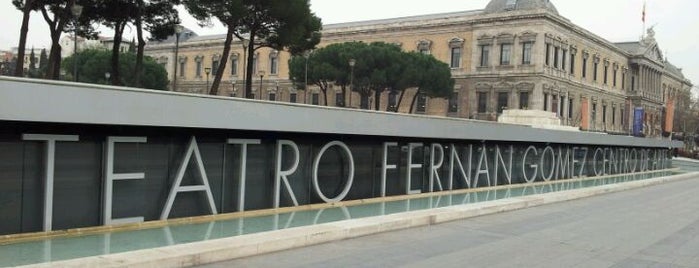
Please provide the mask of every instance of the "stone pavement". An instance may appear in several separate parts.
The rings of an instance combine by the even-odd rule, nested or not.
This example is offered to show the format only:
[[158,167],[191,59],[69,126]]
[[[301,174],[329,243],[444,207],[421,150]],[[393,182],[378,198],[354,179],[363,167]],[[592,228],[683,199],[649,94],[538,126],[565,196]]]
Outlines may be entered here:
[[441,267],[699,267],[699,177],[654,186],[566,202],[418,228],[403,230],[240,259],[208,265],[203,267]]

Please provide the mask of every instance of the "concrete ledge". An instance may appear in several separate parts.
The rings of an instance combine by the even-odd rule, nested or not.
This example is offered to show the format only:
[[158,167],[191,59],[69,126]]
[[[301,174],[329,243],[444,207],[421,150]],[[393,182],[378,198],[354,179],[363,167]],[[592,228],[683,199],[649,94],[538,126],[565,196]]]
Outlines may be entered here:
[[498,200],[494,201],[448,207],[336,222],[281,230],[200,242],[108,255],[31,265],[24,267],[185,267],[210,263],[301,247],[403,229],[418,227],[532,207],[639,188],[688,179],[699,176],[699,172],[673,176],[558,192]]

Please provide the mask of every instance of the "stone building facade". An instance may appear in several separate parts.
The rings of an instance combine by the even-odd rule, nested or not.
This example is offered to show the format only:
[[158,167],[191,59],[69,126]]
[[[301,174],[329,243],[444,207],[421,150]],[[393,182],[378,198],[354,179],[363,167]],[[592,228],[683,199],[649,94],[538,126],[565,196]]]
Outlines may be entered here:
[[[679,69],[664,59],[651,28],[639,42],[613,43],[574,24],[560,15],[553,4],[547,0],[492,0],[483,10],[467,11],[370,21],[325,25],[320,47],[335,43],[356,41],[369,42],[378,41],[397,44],[407,51],[417,51],[429,54],[451,66],[455,84],[454,93],[450,99],[431,99],[420,96],[414,109],[417,113],[495,121],[504,109],[531,109],[548,111],[557,115],[565,125],[579,127],[583,130],[622,134],[633,132],[634,123],[643,125],[642,135],[656,137],[671,130],[675,95],[682,90],[690,90],[692,85]],[[295,90],[288,78],[289,53],[262,48],[253,55],[245,55],[242,42],[234,43],[228,66],[219,66],[224,36],[197,36],[189,30],[181,34],[178,46],[178,60],[174,59],[176,45],[174,38],[147,46],[147,54],[164,64],[177,91],[197,93],[206,93],[206,86],[214,71],[224,71],[220,94],[228,96],[241,96],[244,88],[244,59],[254,57],[253,91],[257,99],[324,105],[321,91],[311,86],[307,91]],[[360,108],[360,97],[356,92],[343,94],[339,87],[328,91],[328,105]],[[381,97],[382,110],[396,103],[397,94],[386,92]],[[404,101],[395,109],[401,112],[410,112],[411,101]],[[404,98],[411,99],[415,93],[415,89],[406,91]],[[642,108],[642,116],[633,117]]]

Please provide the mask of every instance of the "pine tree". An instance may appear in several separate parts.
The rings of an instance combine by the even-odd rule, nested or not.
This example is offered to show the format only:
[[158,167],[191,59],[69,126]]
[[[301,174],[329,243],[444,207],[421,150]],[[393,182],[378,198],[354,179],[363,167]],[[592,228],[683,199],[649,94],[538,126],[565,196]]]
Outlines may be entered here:
[[46,71],[47,73],[48,63],[48,57],[46,49],[45,48],[41,50],[39,60],[39,66],[38,71],[39,73],[39,77],[45,77]]
[[36,71],[37,67],[36,62],[36,57],[35,52],[33,47],[32,47],[29,60],[29,65],[28,72],[27,76],[32,78],[36,77],[37,73]]

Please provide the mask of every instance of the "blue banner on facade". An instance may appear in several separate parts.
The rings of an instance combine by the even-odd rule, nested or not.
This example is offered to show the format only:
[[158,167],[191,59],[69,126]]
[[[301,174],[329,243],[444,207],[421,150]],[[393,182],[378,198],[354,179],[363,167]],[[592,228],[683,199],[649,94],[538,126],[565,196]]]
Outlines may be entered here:
[[633,135],[638,137],[642,136],[643,130],[644,109],[641,107],[636,107],[634,111],[634,120],[633,131]]

